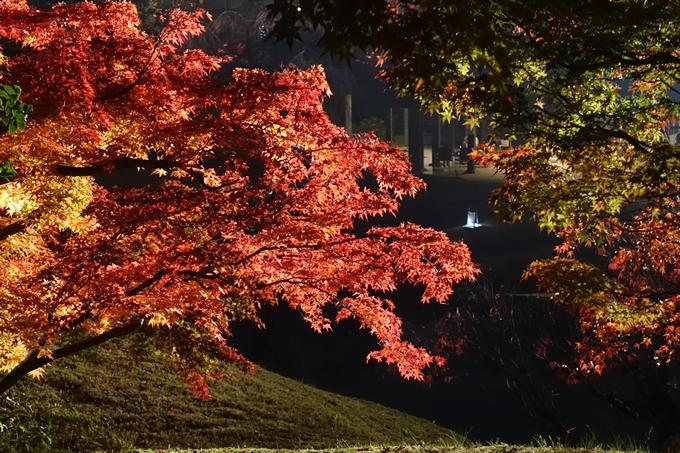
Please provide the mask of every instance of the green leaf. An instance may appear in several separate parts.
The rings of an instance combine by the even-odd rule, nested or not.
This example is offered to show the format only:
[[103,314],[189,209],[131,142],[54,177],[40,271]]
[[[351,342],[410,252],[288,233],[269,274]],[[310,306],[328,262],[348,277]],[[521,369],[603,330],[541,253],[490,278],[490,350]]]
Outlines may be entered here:
[[25,128],[28,114],[33,110],[31,105],[20,102],[19,97],[21,93],[21,88],[17,85],[12,86],[4,85],[0,85],[0,97],[6,100],[4,104],[0,98],[0,120],[7,129],[7,133],[13,133],[17,130],[23,131]]
[[8,182],[14,177],[18,175],[18,173],[13,167],[13,162],[5,162],[0,165],[0,178],[1,178]]

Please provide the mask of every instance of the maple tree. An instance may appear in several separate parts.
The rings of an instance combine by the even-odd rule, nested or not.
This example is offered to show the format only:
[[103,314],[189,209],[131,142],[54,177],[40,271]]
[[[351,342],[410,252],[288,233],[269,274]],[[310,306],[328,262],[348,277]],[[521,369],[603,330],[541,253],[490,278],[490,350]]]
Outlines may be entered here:
[[[370,134],[351,138],[329,121],[321,106],[330,93],[321,67],[300,70],[292,67],[278,72],[236,69],[227,85],[210,76],[229,58],[182,47],[187,39],[202,32],[206,12],[173,10],[161,13],[162,30],[155,36],[141,32],[135,7],[127,2],[56,4],[50,9],[38,10],[19,0],[1,0],[0,33],[4,49],[2,83],[23,87],[23,100],[35,109],[24,131],[0,136],[0,161],[13,162],[18,175],[0,188],[0,369],[6,373],[0,380],[0,392],[9,389],[20,377],[62,357],[152,325],[170,360],[200,395],[207,396],[205,380],[220,375],[224,359],[248,370],[252,365],[227,344],[231,323],[247,319],[257,323],[260,306],[282,302],[299,311],[319,333],[344,318],[355,318],[375,336],[380,347],[368,357],[395,365],[403,377],[421,379],[423,368],[440,359],[401,339],[401,322],[385,295],[404,282],[423,285],[422,301],[445,300],[455,283],[478,273],[464,244],[447,240],[446,234],[409,223],[353,232],[354,221],[396,212],[400,199],[425,187],[411,172],[407,157]],[[133,187],[104,187],[96,182],[105,174],[136,168],[140,171]],[[73,330],[85,331],[86,337],[64,337]]]
[[[322,29],[321,46],[348,59],[357,48],[376,55],[381,77],[402,95],[412,94],[427,108],[450,118],[455,113],[468,114],[472,126],[481,118],[489,119],[496,133],[516,140],[514,150],[499,155],[483,143],[475,157],[505,173],[505,181],[492,198],[498,216],[512,222],[527,215],[542,228],[563,238],[555,258],[531,264],[524,276],[536,278],[539,287],[578,312],[584,337],[578,345],[579,358],[569,369],[573,380],[602,374],[609,368],[642,361],[652,361],[660,370],[672,366],[680,349],[680,244],[678,233],[680,210],[680,151],[673,138],[680,113],[679,91],[680,3],[667,1],[603,0],[538,1],[378,0],[356,1],[355,8],[329,0],[275,0],[269,8],[278,38],[292,40],[305,30]],[[582,247],[594,247],[601,257],[588,263],[577,252]],[[678,433],[680,416],[677,409],[663,416]]]

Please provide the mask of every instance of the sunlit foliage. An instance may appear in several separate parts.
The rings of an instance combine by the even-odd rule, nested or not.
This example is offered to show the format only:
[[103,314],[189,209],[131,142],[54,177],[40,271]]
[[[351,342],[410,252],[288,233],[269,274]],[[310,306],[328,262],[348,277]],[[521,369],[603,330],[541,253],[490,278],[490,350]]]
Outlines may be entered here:
[[[555,299],[580,309],[586,339],[578,346],[582,354],[578,371],[600,373],[607,364],[636,359],[639,351],[650,348],[657,363],[671,363],[680,347],[680,236],[680,151],[674,139],[680,109],[679,86],[680,3],[654,0],[463,1],[453,0],[359,1],[353,6],[328,0],[277,0],[269,7],[277,37],[293,40],[305,29],[323,28],[322,47],[348,59],[357,48],[375,54],[382,78],[400,93],[414,95],[429,109],[449,117],[462,112],[473,126],[482,118],[489,119],[497,134],[517,140],[511,153],[493,154],[493,140],[483,145],[477,157],[503,171],[507,179],[493,197],[498,216],[512,222],[528,214],[542,228],[563,238],[555,259],[532,264],[525,275],[536,277],[543,290],[555,293]],[[574,251],[581,245],[596,247],[608,264],[600,268],[577,260]]]
[[[146,323],[157,328],[159,344],[173,357],[175,366],[200,395],[206,395],[205,380],[220,375],[220,359],[237,362],[246,370],[252,365],[227,344],[232,322],[247,320],[257,323],[260,306],[282,302],[298,310],[316,331],[328,330],[335,320],[354,317],[375,336],[381,347],[369,356],[395,365],[405,378],[422,378],[421,369],[439,359],[401,339],[401,322],[383,295],[406,281],[424,286],[423,301],[447,299],[455,282],[473,277],[477,271],[464,244],[450,242],[443,233],[408,224],[353,233],[354,220],[395,213],[400,199],[424,187],[401,152],[367,134],[352,139],[328,120],[321,103],[330,93],[321,67],[268,73],[260,70],[235,70],[227,86],[208,75],[228,59],[184,48],[185,40],[202,32],[205,12],[166,11],[161,16],[162,31],[153,36],[140,31],[136,8],[128,2],[58,4],[49,10],[38,10],[19,0],[0,1],[0,36],[13,47],[0,82],[23,87],[25,100],[35,111],[24,132],[0,137],[0,161],[12,161],[18,175],[0,188],[0,329],[2,370],[14,369],[0,382],[1,391],[12,385],[18,377],[53,360],[117,336],[128,334]],[[133,187],[103,187],[92,177],[137,167],[141,169]],[[58,343],[63,332],[83,328],[91,336],[74,344]]]

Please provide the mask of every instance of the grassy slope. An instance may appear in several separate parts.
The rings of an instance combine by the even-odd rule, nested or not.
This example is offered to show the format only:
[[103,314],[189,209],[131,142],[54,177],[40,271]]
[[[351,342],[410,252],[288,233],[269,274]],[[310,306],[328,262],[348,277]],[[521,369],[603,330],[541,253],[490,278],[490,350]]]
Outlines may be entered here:
[[[319,390],[261,369],[252,377],[236,372],[230,377],[211,386],[212,398],[205,401],[195,398],[187,386],[149,352],[141,363],[133,364],[128,350],[119,348],[121,342],[113,343],[61,361],[50,367],[41,382],[25,379],[10,394],[10,398],[28,408],[28,414],[18,409],[9,412],[6,400],[4,413],[0,405],[0,425],[3,421],[12,428],[0,433],[0,446],[24,449],[17,435],[35,447],[49,436],[52,445],[41,447],[46,451],[118,451],[129,448],[207,448],[220,447],[319,448],[347,445],[435,443],[456,441],[457,435],[434,424],[373,403],[345,397]],[[14,423],[6,423],[13,416]]]

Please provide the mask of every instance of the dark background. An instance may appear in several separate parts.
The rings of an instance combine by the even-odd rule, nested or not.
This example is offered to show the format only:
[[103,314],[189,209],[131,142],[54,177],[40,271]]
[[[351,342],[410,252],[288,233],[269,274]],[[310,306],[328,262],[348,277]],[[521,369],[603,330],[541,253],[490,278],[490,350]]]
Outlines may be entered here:
[[[366,363],[365,357],[377,345],[368,333],[358,329],[358,324],[352,321],[344,321],[328,333],[315,334],[306,324],[298,313],[284,306],[264,307],[261,314],[267,329],[259,330],[249,325],[237,326],[233,342],[245,355],[267,369],[330,391],[374,401],[429,420],[482,441],[499,440],[510,443],[527,443],[541,435],[548,435],[541,424],[532,419],[515,393],[509,390],[503,376],[478,366],[456,366],[449,371],[453,379],[447,382],[440,378],[427,383],[402,380],[391,368],[373,361]],[[429,188],[412,199],[406,199],[395,222],[407,220],[445,231],[452,240],[463,239],[471,250],[473,259],[484,272],[478,279],[489,285],[511,287],[517,292],[535,292],[531,282],[520,281],[521,272],[532,260],[552,257],[556,239],[540,232],[532,223],[501,224],[492,218],[487,200],[492,189],[500,183],[499,177],[488,181],[449,177],[425,176]],[[567,392],[562,385],[556,387],[555,402],[556,410],[575,435],[586,436],[596,435],[601,442],[630,436],[641,445],[648,427],[643,423],[636,423],[610,409],[607,404],[586,396],[574,385]],[[418,288],[402,288],[393,295],[398,314],[404,318],[404,333],[416,340],[427,335],[428,328],[450,307],[420,304]],[[468,207],[478,210],[482,229],[464,229]]]

